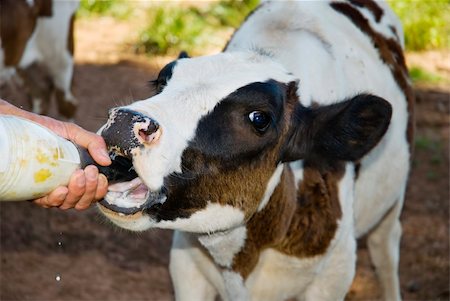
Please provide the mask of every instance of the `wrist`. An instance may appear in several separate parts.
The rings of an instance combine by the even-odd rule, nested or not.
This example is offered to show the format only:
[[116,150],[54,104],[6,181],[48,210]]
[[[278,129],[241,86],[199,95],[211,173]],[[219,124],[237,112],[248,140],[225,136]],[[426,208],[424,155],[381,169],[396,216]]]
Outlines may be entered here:
[[28,119],[36,119],[31,116],[36,114],[28,112],[17,107],[11,104],[4,100],[0,99],[0,114],[11,115],[22,117]]

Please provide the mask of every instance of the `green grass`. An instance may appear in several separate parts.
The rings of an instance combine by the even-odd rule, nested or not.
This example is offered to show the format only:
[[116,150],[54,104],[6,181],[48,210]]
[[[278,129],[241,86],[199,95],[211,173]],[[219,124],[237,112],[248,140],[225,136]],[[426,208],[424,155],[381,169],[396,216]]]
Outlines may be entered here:
[[78,17],[87,17],[110,16],[119,19],[125,19],[129,18],[133,11],[133,8],[130,1],[122,0],[81,0],[79,9],[77,13]]
[[[425,136],[419,135],[415,138],[415,150],[418,152],[427,153],[427,162],[433,166],[438,166],[444,163],[444,158],[442,141],[437,140],[435,139],[431,139]],[[429,171],[427,175],[426,174],[427,179],[434,179],[435,175],[434,171]],[[413,165],[416,166],[423,162],[418,162],[416,159],[413,161]]]
[[432,140],[427,137],[423,136],[417,136],[415,140],[415,146],[417,150],[432,152],[439,151],[442,149],[442,146],[440,141],[436,141]]
[[147,19],[152,20],[147,27],[143,29],[139,36],[139,40],[134,47],[138,53],[157,54],[166,54],[174,52],[178,52],[182,50],[191,51],[195,45],[202,45],[204,41],[202,34],[203,30],[210,31],[205,27],[206,21],[199,17],[193,8],[183,9],[175,7],[160,6],[153,10],[149,10]]
[[400,18],[404,27],[406,49],[412,51],[418,51],[436,49],[450,49],[450,0],[435,0],[431,1],[425,0],[395,0],[389,2],[393,9]]
[[149,9],[147,19],[150,20],[148,24],[142,31],[138,40],[135,45],[135,49],[139,53],[155,54],[159,55],[166,54],[174,54],[184,50],[189,53],[201,49],[209,43],[215,36],[219,35],[225,30],[236,27],[242,22],[247,14],[257,6],[260,0],[233,0],[231,1],[224,1],[212,2],[206,6],[179,7],[172,5],[159,5],[152,9]]
[[444,78],[436,74],[432,73],[429,72],[419,67],[414,66],[409,69],[409,74],[411,78],[414,83],[421,83],[436,84],[441,82],[444,81]]

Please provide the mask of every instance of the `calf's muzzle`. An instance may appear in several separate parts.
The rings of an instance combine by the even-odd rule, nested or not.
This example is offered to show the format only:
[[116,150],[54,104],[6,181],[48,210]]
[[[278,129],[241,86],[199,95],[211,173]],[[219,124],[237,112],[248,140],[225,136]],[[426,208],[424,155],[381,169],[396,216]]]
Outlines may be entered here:
[[117,155],[132,159],[132,151],[137,148],[140,148],[153,143],[159,138],[160,132],[159,124],[154,120],[142,113],[126,109],[112,109],[109,114],[109,119],[101,134],[105,141],[109,150],[113,155]]

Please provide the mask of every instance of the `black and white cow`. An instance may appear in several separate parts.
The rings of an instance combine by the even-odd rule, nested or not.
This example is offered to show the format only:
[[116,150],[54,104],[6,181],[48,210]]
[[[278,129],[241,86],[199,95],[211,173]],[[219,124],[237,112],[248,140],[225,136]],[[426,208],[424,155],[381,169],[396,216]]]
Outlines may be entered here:
[[28,95],[33,112],[40,114],[47,114],[51,101],[52,96],[55,95],[59,113],[68,118],[74,118],[77,106],[77,101],[71,92],[74,65],[73,56],[74,41],[73,32],[75,13],[78,7],[78,0],[66,1],[38,0],[0,0],[0,85],[8,83],[13,79],[23,85]]
[[165,67],[154,82],[158,93],[153,97],[111,110],[108,123],[100,130],[114,155],[138,173],[132,181],[113,184],[99,209],[119,227],[137,231],[156,227],[175,230],[171,255],[170,270],[177,300],[214,300],[218,294],[224,300],[342,300],[350,287],[355,271],[355,239],[368,233],[368,246],[386,300],[401,299],[398,278],[399,244],[401,233],[400,216],[410,164],[413,97],[402,51],[402,28],[392,11],[381,1],[343,1],[265,2],[251,14],[234,35],[223,53],[197,58],[180,58]]

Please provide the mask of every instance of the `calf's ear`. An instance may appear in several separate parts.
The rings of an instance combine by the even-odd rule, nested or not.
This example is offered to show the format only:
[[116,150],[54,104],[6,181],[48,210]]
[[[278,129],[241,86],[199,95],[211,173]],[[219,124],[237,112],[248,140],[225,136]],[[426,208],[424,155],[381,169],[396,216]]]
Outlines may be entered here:
[[186,51],[181,51],[179,54],[178,59],[189,58],[190,58],[190,57]]
[[360,94],[350,99],[335,104],[310,108],[306,108],[300,105],[295,108],[289,135],[281,156],[281,161],[285,162],[314,157],[320,159],[327,160],[355,161],[361,158],[377,145],[387,130],[389,125],[392,113],[392,107],[387,101],[377,96],[366,94]]

